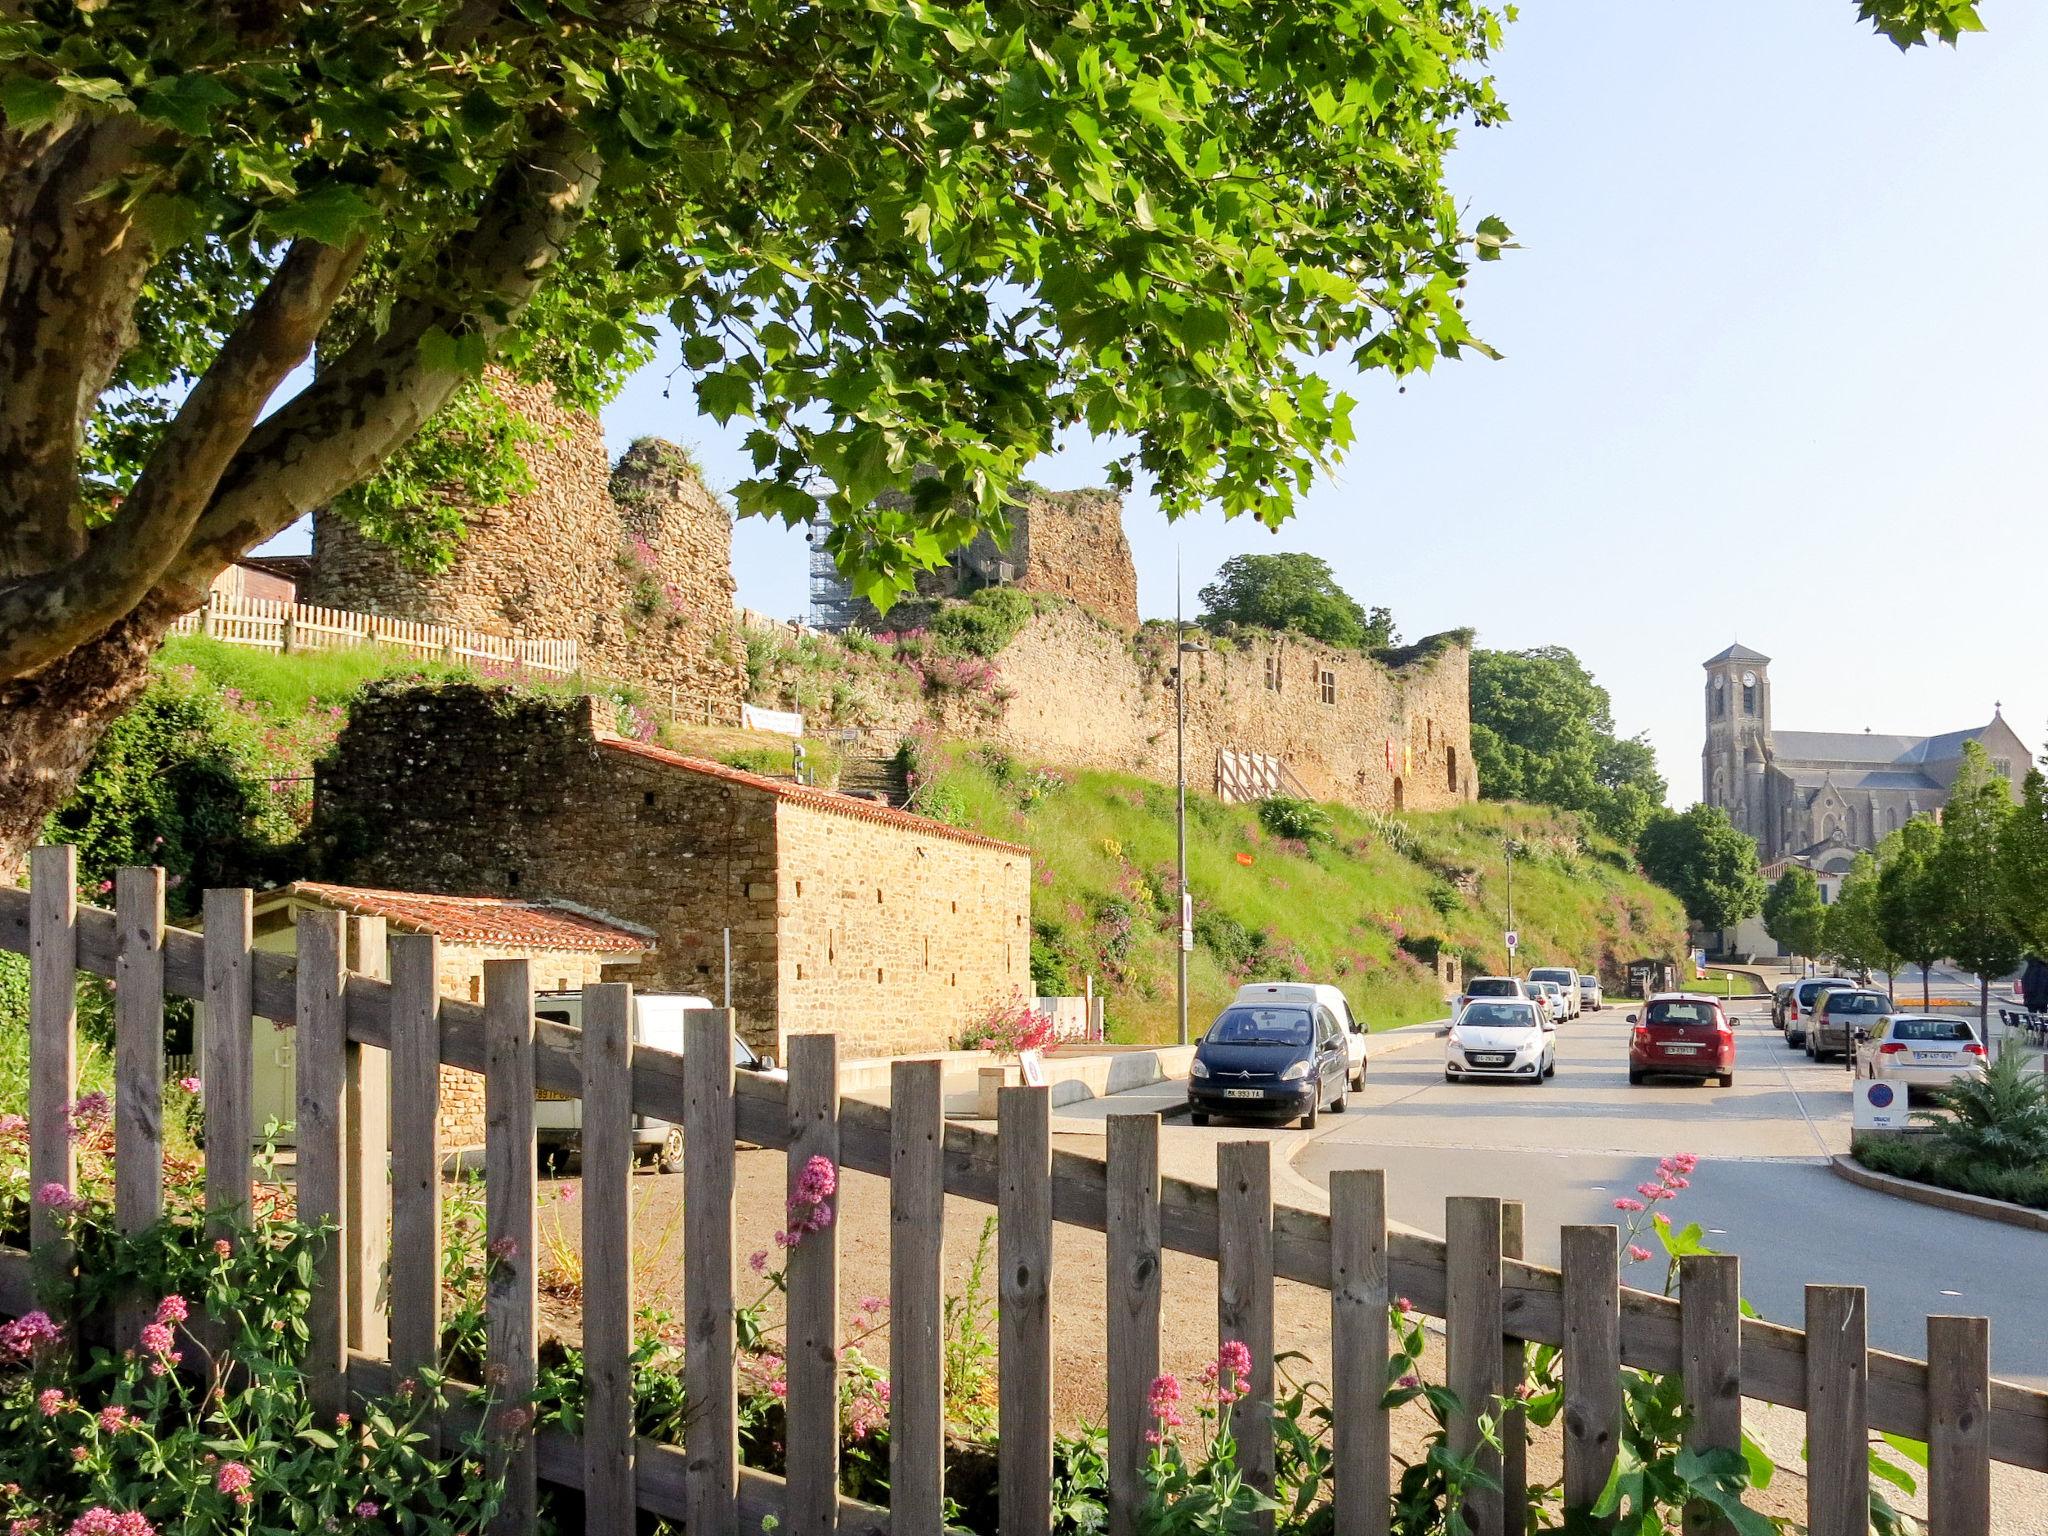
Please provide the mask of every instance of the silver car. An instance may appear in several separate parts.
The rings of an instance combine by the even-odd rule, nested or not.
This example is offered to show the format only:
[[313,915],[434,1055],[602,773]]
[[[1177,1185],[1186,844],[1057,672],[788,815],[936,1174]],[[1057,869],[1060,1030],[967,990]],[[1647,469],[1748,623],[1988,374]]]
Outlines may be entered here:
[[1893,1012],[1876,1020],[1870,1028],[1859,1032],[1853,1062],[1854,1075],[1904,1086],[1910,1098],[1916,1092],[1934,1092],[1952,1085],[1960,1079],[1985,1072],[1989,1059],[1972,1021],[1962,1017]]

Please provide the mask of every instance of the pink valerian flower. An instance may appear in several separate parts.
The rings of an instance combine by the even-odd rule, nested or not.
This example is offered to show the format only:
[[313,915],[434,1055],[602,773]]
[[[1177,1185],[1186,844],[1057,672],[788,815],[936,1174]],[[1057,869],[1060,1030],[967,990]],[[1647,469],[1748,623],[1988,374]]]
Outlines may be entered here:
[[182,1353],[175,1348],[175,1335],[169,1325],[152,1321],[141,1329],[139,1339],[140,1350],[151,1362],[151,1375],[162,1376],[182,1361]]
[[767,1250],[755,1250],[748,1258],[748,1267],[754,1274],[759,1275],[765,1272],[768,1257]]
[[118,1404],[111,1404],[102,1408],[97,1415],[97,1421],[101,1432],[109,1434],[117,1434],[136,1425],[138,1421],[132,1417],[125,1406]]
[[1646,1201],[1652,1202],[1672,1198],[1672,1191],[1664,1184],[1646,1181],[1636,1187],[1636,1193]]
[[40,1517],[27,1517],[11,1520],[8,1527],[8,1536],[33,1536],[40,1531],[42,1523]]
[[25,1139],[28,1127],[27,1119],[18,1113],[0,1114],[0,1141],[16,1141]]
[[807,1204],[815,1204],[829,1198],[836,1192],[837,1172],[831,1160],[821,1155],[814,1155],[806,1163],[799,1177],[794,1198]]
[[1652,1221],[1659,1227],[1668,1229],[1671,1223],[1671,1218],[1664,1211],[1652,1212]]
[[18,1359],[25,1358],[46,1346],[55,1344],[61,1338],[61,1331],[45,1312],[38,1310],[26,1314],[21,1318],[0,1326],[0,1353]]
[[1643,1202],[1630,1197],[1617,1197],[1612,1203],[1614,1208],[1623,1212],[1633,1214],[1642,1212],[1646,1208]]
[[44,1417],[54,1417],[69,1405],[69,1401],[62,1389],[51,1387],[43,1390],[39,1393],[36,1400],[38,1412]]
[[490,1240],[487,1246],[487,1253],[491,1260],[501,1263],[507,1263],[516,1258],[519,1252],[519,1245],[516,1239],[508,1235],[502,1235]]
[[1172,1373],[1164,1373],[1154,1379],[1148,1391],[1149,1405],[1155,1428],[1146,1435],[1148,1443],[1156,1446],[1163,1443],[1169,1431],[1183,1426],[1185,1421],[1177,1407],[1182,1395],[1180,1382]]
[[84,1210],[86,1206],[85,1199],[74,1194],[58,1181],[48,1181],[35,1191],[34,1204],[61,1214],[75,1214]]
[[357,1518],[365,1520],[375,1519],[380,1511],[380,1507],[373,1501],[365,1499],[357,1503],[354,1508],[354,1512]]
[[181,1295],[174,1293],[161,1298],[155,1310],[154,1321],[165,1324],[176,1324],[185,1322],[189,1316],[189,1302]]
[[1412,1389],[1419,1388],[1423,1385],[1420,1377],[1413,1373],[1408,1373],[1400,1377],[1397,1384],[1403,1388]]
[[1204,1370],[1204,1382],[1213,1390],[1218,1406],[1227,1406],[1247,1396],[1252,1365],[1249,1349],[1241,1340],[1226,1340],[1220,1345],[1217,1359]]
[[231,1255],[233,1250],[231,1242],[225,1238],[217,1238],[213,1244],[213,1249],[217,1257],[225,1259]]
[[253,1480],[252,1473],[246,1465],[237,1461],[229,1461],[221,1464],[215,1472],[215,1486],[220,1493],[237,1496],[239,1502],[246,1502],[246,1496]]
[[499,1434],[503,1436],[512,1436],[521,1433],[533,1422],[534,1414],[530,1406],[518,1405],[503,1410],[497,1417],[496,1425]]
[[878,1296],[863,1296],[857,1303],[858,1310],[869,1318],[874,1318],[889,1306],[886,1299]]
[[73,1140],[105,1128],[111,1117],[112,1107],[108,1095],[103,1091],[93,1091],[80,1096],[71,1107],[68,1115],[70,1136]]
[[1626,1250],[1630,1259],[1635,1262],[1641,1262],[1649,1260],[1652,1256],[1651,1251],[1639,1245],[1631,1243]]
[[138,1511],[117,1511],[101,1506],[94,1506],[76,1518],[68,1529],[67,1536],[155,1536],[155,1527]]
[[879,1391],[864,1391],[856,1394],[848,1403],[848,1431],[856,1441],[865,1440],[871,1433],[887,1424],[887,1401],[886,1382]]
[[831,1160],[821,1155],[815,1155],[808,1159],[797,1179],[795,1189],[787,1203],[787,1225],[774,1236],[777,1246],[787,1249],[797,1247],[805,1235],[828,1228],[833,1222],[833,1210],[830,1201],[837,1189],[837,1169]]
[[184,1092],[191,1095],[197,1095],[201,1093],[203,1085],[202,1081],[198,1076],[188,1076],[178,1079],[177,1086]]
[[1401,1315],[1406,1316],[1412,1311],[1413,1304],[1409,1298],[1404,1296],[1396,1298],[1393,1304],[1394,1311]]

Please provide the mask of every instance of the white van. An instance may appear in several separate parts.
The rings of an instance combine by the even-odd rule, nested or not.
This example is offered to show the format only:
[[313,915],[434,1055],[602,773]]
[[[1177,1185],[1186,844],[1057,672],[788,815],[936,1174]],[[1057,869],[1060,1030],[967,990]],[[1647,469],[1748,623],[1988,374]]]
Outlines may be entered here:
[[1555,984],[1563,995],[1566,1017],[1575,1018],[1580,1016],[1582,1008],[1579,971],[1565,965],[1533,968],[1527,975],[1530,982],[1549,982]]
[[[684,1048],[684,1013],[716,1007],[708,998],[694,995],[634,993],[634,1045],[681,1055]],[[581,1099],[540,1088],[537,1093],[536,1118],[537,1138],[544,1161],[577,1150],[580,1144],[582,1105]],[[633,1118],[635,1156],[651,1159],[662,1174],[679,1171],[683,1158],[683,1134],[680,1125],[637,1114]],[[538,992],[535,1002],[536,1018],[580,1029],[583,999],[580,989]],[[736,1068],[786,1082],[786,1072],[776,1067],[773,1058],[756,1055],[735,1033],[732,1046]]]
[[1334,985],[1296,982],[1249,983],[1241,987],[1234,1000],[1240,1004],[1289,1000],[1326,1007],[1334,1014],[1343,1031],[1348,1060],[1348,1080],[1351,1088],[1363,1090],[1368,1065],[1365,1027],[1354,1016],[1342,991]]

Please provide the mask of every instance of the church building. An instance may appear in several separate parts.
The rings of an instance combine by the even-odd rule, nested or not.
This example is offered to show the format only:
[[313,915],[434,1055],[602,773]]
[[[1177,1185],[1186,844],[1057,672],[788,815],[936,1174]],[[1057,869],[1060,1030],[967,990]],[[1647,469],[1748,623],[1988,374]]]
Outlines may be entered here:
[[1705,662],[1703,798],[1756,840],[1765,865],[1790,857],[1817,871],[1846,872],[1856,851],[1869,848],[1915,815],[1939,811],[1958,772],[1965,742],[1980,741],[1997,771],[2015,786],[2027,766],[2028,749],[1997,711],[1987,725],[1932,736],[1773,730],[1768,657],[1736,643]]

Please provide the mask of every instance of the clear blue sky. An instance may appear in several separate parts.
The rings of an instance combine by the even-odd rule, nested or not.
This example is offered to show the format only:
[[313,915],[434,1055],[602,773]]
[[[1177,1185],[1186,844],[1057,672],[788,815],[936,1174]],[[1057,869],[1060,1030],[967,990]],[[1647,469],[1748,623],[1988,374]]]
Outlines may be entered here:
[[[1141,494],[1125,507],[1146,615],[1171,615],[1176,545],[1193,591],[1231,553],[1283,549],[1320,553],[1359,600],[1391,606],[1406,637],[1469,623],[1489,647],[1570,646],[1612,691],[1621,730],[1649,732],[1679,805],[1699,796],[1701,661],[1736,638],[1774,657],[1776,723],[1796,728],[1927,732],[1983,722],[2000,699],[2016,730],[2038,744],[2048,715],[2048,523],[2041,515],[2048,398],[2047,119],[2048,4],[1987,0],[1988,34],[1903,55],[1856,24],[1850,0],[1529,0],[1497,64],[1512,121],[1468,138],[1452,169],[1461,202],[1507,219],[1525,248],[1475,272],[1466,314],[1506,359],[1449,364],[1398,396],[1389,380],[1354,381],[1360,439],[1342,470],[1280,536],[1211,513],[1170,528]],[[639,375],[604,417],[614,450],[648,432],[690,443],[721,488],[744,472],[736,440],[662,392],[667,361]],[[741,601],[782,617],[804,609],[802,536],[749,521],[734,547]],[[1080,438],[1032,472],[1056,488],[1100,483],[1103,450]]]

